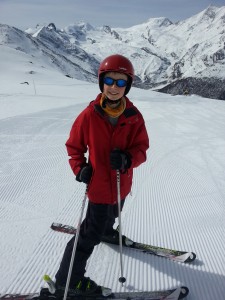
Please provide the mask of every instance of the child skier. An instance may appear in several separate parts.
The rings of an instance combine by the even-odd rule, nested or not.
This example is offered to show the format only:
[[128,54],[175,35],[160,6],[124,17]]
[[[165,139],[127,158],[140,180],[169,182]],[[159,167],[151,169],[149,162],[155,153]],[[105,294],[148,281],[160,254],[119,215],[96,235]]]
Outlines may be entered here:
[[[86,216],[81,225],[69,287],[69,291],[77,295],[93,295],[102,294],[102,288],[89,278],[84,276],[87,261],[93,251],[94,247],[102,241],[107,241],[119,244],[119,233],[113,227],[115,220],[118,216],[117,197],[117,175],[116,170],[120,170],[120,178],[121,208],[122,208],[126,197],[130,192],[132,184],[133,168],[136,168],[146,160],[146,152],[149,146],[149,141],[148,136],[143,118],[140,112],[126,96],[130,89],[134,78],[134,70],[132,64],[126,57],[116,54],[105,58],[100,65],[98,73],[99,85],[101,92],[80,114],[76,119],[72,127],[68,141],[66,143],[68,154],[71,157],[69,161],[77,181],[82,182],[88,185],[88,191],[87,193],[89,201]],[[60,267],[56,275],[56,287],[59,289],[65,289],[75,236],[67,244],[61,263]],[[88,159],[87,161],[84,154],[88,151]]]

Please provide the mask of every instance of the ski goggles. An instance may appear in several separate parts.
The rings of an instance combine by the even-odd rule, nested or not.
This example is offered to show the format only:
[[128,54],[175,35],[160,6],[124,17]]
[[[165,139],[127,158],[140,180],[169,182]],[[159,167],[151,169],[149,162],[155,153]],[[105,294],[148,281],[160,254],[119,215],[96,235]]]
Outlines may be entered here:
[[117,87],[126,87],[127,85],[127,80],[121,79],[114,79],[110,77],[104,77],[104,84],[108,85],[109,86],[115,85],[113,84],[115,83]]

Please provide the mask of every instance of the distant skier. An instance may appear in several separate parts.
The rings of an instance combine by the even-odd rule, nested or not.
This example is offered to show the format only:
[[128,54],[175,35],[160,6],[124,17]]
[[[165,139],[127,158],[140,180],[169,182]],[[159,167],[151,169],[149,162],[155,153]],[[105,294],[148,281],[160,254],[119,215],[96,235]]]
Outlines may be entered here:
[[[132,185],[133,169],[146,161],[146,152],[149,147],[149,141],[144,120],[140,112],[126,96],[130,89],[134,78],[134,70],[132,64],[126,57],[116,54],[105,58],[100,65],[98,73],[99,85],[101,92],[80,114],[76,119],[72,127],[68,141],[66,143],[68,154],[71,157],[69,161],[77,181],[82,182],[88,185],[88,194],[89,202],[86,216],[81,225],[80,232],[71,277],[69,291],[79,295],[93,295],[102,293],[102,288],[89,278],[84,276],[86,264],[88,259],[92,253],[95,245],[98,245],[102,241],[109,241],[117,243],[119,238],[118,233],[113,227],[115,220],[118,216],[117,197],[117,175],[116,170],[120,170],[120,178],[121,208],[122,208],[126,197],[129,193]],[[68,243],[65,250],[60,267],[56,275],[56,285],[57,289],[65,289],[70,261],[75,237],[73,237]],[[89,156],[87,161],[84,155],[87,151]]]

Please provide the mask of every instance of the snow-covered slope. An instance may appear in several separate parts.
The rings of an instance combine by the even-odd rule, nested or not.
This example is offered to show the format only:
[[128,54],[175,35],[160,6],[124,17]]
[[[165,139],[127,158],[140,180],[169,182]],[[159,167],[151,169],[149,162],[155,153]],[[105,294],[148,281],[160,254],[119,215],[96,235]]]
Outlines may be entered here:
[[[225,187],[224,171],[225,167],[225,121],[224,117],[225,109],[224,102],[196,97],[172,96],[133,88],[129,95],[144,115],[151,142],[147,162],[135,171],[132,193],[127,199],[122,215],[124,234],[137,241],[197,252],[197,261],[189,266],[125,249],[123,253],[124,263],[124,274],[128,280],[123,289],[118,281],[120,274],[119,252],[117,247],[101,244],[97,247],[88,263],[87,274],[101,284],[111,287],[114,291],[127,290],[155,290],[182,285],[187,285],[191,291],[188,300],[224,300],[225,290],[225,251],[224,247]],[[32,57],[33,63],[29,63],[27,54],[1,45],[0,50],[1,63],[0,82],[0,145],[0,293],[11,292],[27,292],[38,291],[43,284],[42,277],[46,272],[53,277],[59,265],[64,247],[70,237],[64,234],[51,231],[50,226],[53,221],[69,224],[76,226],[78,221],[85,188],[83,184],[76,182],[69,166],[65,145],[73,120],[98,92],[98,85],[64,77],[54,69],[42,68],[42,62],[38,56]],[[31,84],[20,84],[27,81]]]
[[111,28],[107,25],[97,28],[87,23],[81,22],[69,25],[63,29],[58,29],[56,25],[52,23],[46,26],[38,24],[36,28],[30,28],[24,33],[15,28],[4,25],[0,26],[0,44],[28,53],[33,56],[44,56],[46,60],[65,75],[95,83],[100,60],[113,53],[123,54],[131,59],[134,65],[136,74],[135,86],[146,88],[161,87],[178,80],[185,78],[216,78],[224,80],[225,74],[225,6],[221,7],[210,6],[203,11],[192,17],[174,24],[168,18],[152,18],[142,24],[127,28]]

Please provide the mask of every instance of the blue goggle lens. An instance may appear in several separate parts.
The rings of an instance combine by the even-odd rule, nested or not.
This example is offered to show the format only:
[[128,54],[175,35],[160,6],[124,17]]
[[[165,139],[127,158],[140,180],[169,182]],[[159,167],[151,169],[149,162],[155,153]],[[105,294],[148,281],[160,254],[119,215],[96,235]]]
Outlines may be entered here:
[[105,77],[104,80],[104,84],[105,84],[109,86],[112,86],[115,82],[117,86],[120,87],[125,87],[127,85],[127,81],[123,79],[118,79],[116,80],[110,77]]

